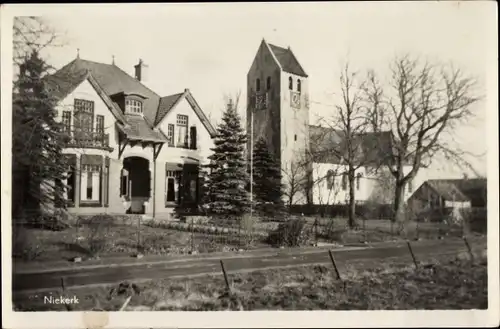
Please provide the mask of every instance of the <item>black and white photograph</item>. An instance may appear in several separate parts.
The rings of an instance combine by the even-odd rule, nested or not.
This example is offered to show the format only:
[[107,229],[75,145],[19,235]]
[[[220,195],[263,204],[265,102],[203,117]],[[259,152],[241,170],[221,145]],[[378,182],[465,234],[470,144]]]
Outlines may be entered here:
[[[434,326],[499,326],[498,117],[497,3],[490,1],[355,2],[310,2],[2,5],[2,276],[5,328],[231,327]],[[406,311],[390,316],[382,311]]]

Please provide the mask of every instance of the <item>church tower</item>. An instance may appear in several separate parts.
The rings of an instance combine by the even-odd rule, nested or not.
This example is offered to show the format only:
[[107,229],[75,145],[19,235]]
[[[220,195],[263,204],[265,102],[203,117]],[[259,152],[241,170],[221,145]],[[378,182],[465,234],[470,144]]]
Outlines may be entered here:
[[[284,180],[294,172],[300,161],[304,161],[309,145],[309,103],[308,76],[294,55],[290,47],[284,48],[270,44],[263,39],[247,75],[247,114],[248,150],[251,142],[250,134],[253,129],[253,145],[261,136],[267,141],[269,149],[281,167]],[[282,183],[287,185],[286,180]]]

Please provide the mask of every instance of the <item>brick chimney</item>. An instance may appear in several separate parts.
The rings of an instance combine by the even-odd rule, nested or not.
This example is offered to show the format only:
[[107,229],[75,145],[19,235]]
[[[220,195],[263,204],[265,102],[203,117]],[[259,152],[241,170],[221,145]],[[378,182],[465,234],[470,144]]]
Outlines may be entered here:
[[143,82],[145,81],[147,77],[147,73],[148,67],[143,61],[142,59],[139,59],[139,63],[138,64],[134,66],[135,70],[135,78],[140,81]]

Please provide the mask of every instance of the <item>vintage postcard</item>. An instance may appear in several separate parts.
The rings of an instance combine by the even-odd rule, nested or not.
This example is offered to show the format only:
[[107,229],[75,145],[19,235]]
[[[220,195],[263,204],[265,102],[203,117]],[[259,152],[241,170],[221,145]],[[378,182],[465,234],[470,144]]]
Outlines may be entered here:
[[194,328],[460,326],[499,326],[498,117],[498,56],[496,3],[491,1],[337,2],[5,5],[1,6],[2,116],[2,252],[3,328]]

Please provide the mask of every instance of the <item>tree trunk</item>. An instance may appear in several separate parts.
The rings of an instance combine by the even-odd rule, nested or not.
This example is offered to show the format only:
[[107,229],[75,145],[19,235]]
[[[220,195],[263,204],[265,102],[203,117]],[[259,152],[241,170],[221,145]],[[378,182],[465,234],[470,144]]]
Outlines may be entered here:
[[404,184],[399,182],[396,182],[395,190],[394,207],[394,216],[393,220],[398,224],[398,232],[400,233],[404,233],[406,216],[405,217],[404,200]]
[[349,183],[349,205],[348,218],[349,226],[350,228],[354,228],[356,224],[355,217],[355,205],[356,207],[355,198],[355,174],[353,169],[349,169],[348,177]]

